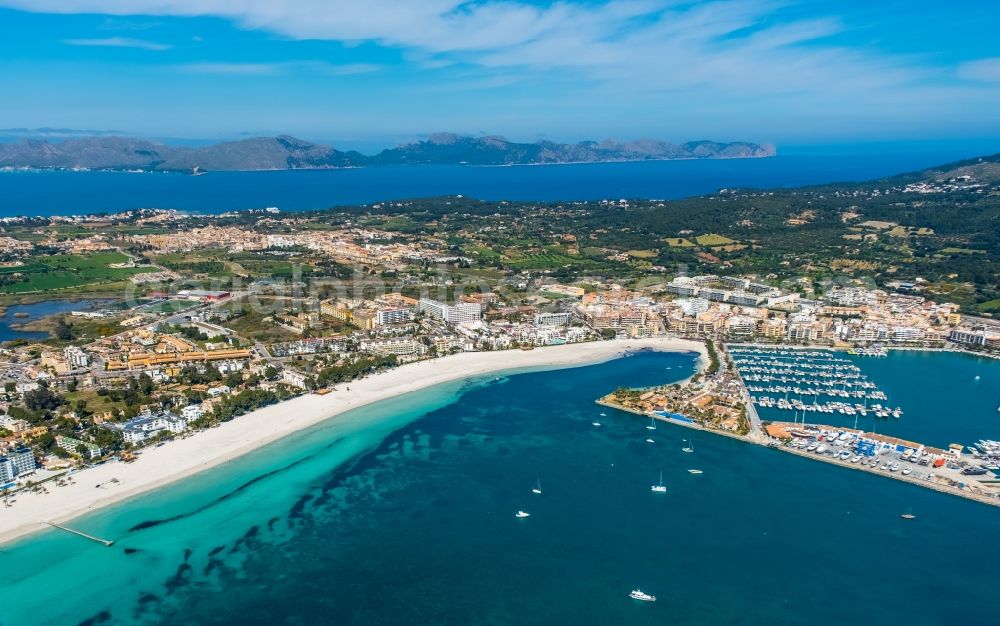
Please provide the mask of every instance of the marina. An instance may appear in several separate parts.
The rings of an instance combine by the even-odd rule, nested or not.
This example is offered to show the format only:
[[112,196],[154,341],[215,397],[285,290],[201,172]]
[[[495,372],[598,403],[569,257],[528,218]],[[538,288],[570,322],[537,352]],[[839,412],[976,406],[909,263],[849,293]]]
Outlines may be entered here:
[[[795,412],[794,422],[805,421],[806,413],[836,413],[847,416],[869,416],[900,419],[903,413],[902,408],[883,405],[888,399],[886,393],[867,377],[858,365],[831,352],[731,347],[729,349],[733,364],[743,381],[747,391],[751,393],[749,401],[761,407]],[[827,398],[854,400],[849,402]]]
[[[635,390],[632,395],[615,393],[601,399],[598,403],[652,418],[649,429],[659,421],[723,435],[816,460],[887,477],[1000,507],[1000,440],[981,438],[970,444],[951,443],[939,446],[886,432],[895,425],[907,423],[902,407],[888,405],[889,394],[853,360],[833,351],[751,347],[734,345],[723,348],[732,369],[704,385],[696,385],[686,394],[669,396],[663,387]],[[733,434],[693,418],[713,390],[728,389],[728,403],[734,398],[746,409],[749,432]],[[797,384],[747,384],[764,376],[794,380]],[[869,362],[890,365],[897,359],[889,354],[873,353],[849,357],[886,356]],[[993,392],[982,388],[983,374],[968,377],[979,391]],[[693,440],[683,439],[682,451],[693,452]],[[924,414],[916,418],[923,426],[936,416]],[[964,358],[960,355],[935,354],[936,359]],[[928,356],[912,352],[907,358],[922,358]],[[732,390],[733,383],[742,390],[736,394]],[[779,419],[790,412],[792,419]]]
[[[856,468],[883,474],[911,482],[922,482],[973,494],[991,501],[996,498],[996,490],[983,483],[997,479],[995,472],[1000,472],[1000,445],[988,440],[981,440],[972,447],[953,443],[946,448],[928,445],[876,432],[874,420],[870,433],[858,428],[860,417],[901,420],[904,411],[899,407],[891,408],[873,400],[886,402],[888,397],[857,364],[830,351],[750,348],[729,345],[728,349],[736,372],[746,380],[764,371],[773,376],[789,377],[810,386],[770,385],[766,386],[744,383],[750,402],[760,408],[794,412],[792,423],[774,420],[765,425],[771,446]],[[852,428],[817,424],[814,416],[836,414],[853,419]],[[885,350],[872,348],[854,356],[888,356]],[[854,386],[843,385],[839,388],[823,383],[832,380],[851,380]],[[828,397],[861,399],[861,403],[825,399]],[[750,393],[781,393],[781,397]]]

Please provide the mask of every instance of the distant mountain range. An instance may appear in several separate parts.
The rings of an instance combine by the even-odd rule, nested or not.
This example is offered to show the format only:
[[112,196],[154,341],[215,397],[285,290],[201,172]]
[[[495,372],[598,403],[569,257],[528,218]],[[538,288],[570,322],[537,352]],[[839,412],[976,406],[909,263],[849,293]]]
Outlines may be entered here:
[[355,151],[340,151],[328,146],[285,136],[253,138],[199,147],[173,146],[143,139],[112,136],[76,137],[57,142],[27,138],[11,143],[0,143],[0,167],[163,171],[262,170],[319,169],[388,165],[434,164],[511,165],[690,159],[762,158],[775,155],[774,147],[744,142],[725,143],[702,141],[674,144],[650,139],[623,143],[611,141],[564,144],[542,141],[534,143],[516,143],[497,136],[472,137],[446,133],[432,134],[427,140],[409,143],[368,156]]

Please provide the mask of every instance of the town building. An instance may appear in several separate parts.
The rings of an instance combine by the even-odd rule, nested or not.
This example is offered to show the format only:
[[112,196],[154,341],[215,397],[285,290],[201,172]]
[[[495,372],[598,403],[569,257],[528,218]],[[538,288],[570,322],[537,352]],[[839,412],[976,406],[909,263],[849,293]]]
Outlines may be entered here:
[[73,370],[87,368],[90,364],[89,355],[77,346],[70,346],[64,349],[64,357],[70,369]]
[[82,454],[85,458],[92,459],[98,458],[102,455],[102,451],[100,447],[93,443],[87,442],[71,437],[60,435],[56,435],[56,445],[63,450],[72,454],[80,454],[81,446],[83,451]]
[[560,326],[568,324],[572,321],[573,315],[571,312],[552,312],[548,313],[540,313],[535,316],[534,323],[539,326]]
[[444,321],[451,324],[459,324],[479,321],[482,317],[482,305],[474,302],[459,302],[452,306],[427,298],[422,298],[419,302],[419,311],[430,317]]
[[17,478],[31,474],[35,472],[37,468],[36,460],[31,449],[26,447],[19,447],[12,450],[10,450],[0,457],[0,484],[6,484],[12,482]]

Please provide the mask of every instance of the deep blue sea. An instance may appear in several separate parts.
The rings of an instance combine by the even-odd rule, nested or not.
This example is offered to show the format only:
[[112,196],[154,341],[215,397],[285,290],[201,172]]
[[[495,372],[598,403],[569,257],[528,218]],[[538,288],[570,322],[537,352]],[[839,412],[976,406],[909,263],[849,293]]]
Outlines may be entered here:
[[85,214],[139,208],[161,208],[214,213],[242,209],[277,207],[286,211],[315,209],[388,200],[458,194],[485,200],[587,200],[629,198],[670,199],[715,192],[726,187],[773,188],[842,181],[858,181],[921,169],[978,154],[972,147],[948,146],[907,152],[872,151],[783,154],[765,159],[672,161],[500,167],[445,166],[409,166],[310,171],[214,172],[195,177],[181,174],[100,172],[0,172],[0,216]]
[[[178,484],[72,522],[74,527],[118,540],[111,549],[65,534],[45,533],[0,550],[0,621],[6,626],[147,624],[530,625],[599,624],[700,625],[815,624],[825,620],[934,626],[959,620],[990,623],[1000,609],[992,547],[1000,524],[1000,509],[890,480],[667,424],[649,432],[639,416],[599,408],[592,400],[620,385],[648,385],[682,379],[692,371],[695,355],[641,353],[635,356],[577,369],[515,374],[445,385],[352,412]],[[948,402],[913,385],[899,390],[901,404]],[[894,362],[894,369],[935,367],[936,356]],[[636,587],[658,596],[654,604],[636,603],[625,596]],[[649,492],[662,470],[667,494]],[[968,361],[969,373],[1000,364]],[[919,517],[909,523],[898,516],[910,507]],[[694,454],[680,451],[689,436],[695,441]],[[986,425],[996,414],[974,415]],[[532,516],[515,520],[519,508]],[[540,480],[542,496],[530,492]]]

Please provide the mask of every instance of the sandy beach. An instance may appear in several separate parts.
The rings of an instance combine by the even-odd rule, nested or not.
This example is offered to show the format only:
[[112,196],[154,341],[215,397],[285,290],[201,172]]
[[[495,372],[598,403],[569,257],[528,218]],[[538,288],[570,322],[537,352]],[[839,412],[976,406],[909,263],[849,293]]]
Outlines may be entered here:
[[[138,460],[129,464],[113,462],[74,473],[74,484],[61,487],[51,486],[47,494],[19,493],[13,507],[0,509],[0,544],[48,528],[46,522],[61,523],[222,464],[288,435],[361,406],[438,384],[505,370],[562,368],[597,363],[615,358],[627,350],[650,349],[665,351],[691,351],[701,353],[701,367],[707,358],[703,343],[680,339],[651,338],[623,341],[594,342],[515,351],[463,353],[405,365],[383,373],[352,382],[327,395],[310,394],[258,410],[192,436],[143,451]],[[108,483],[115,478],[119,483],[98,489],[94,486]]]

